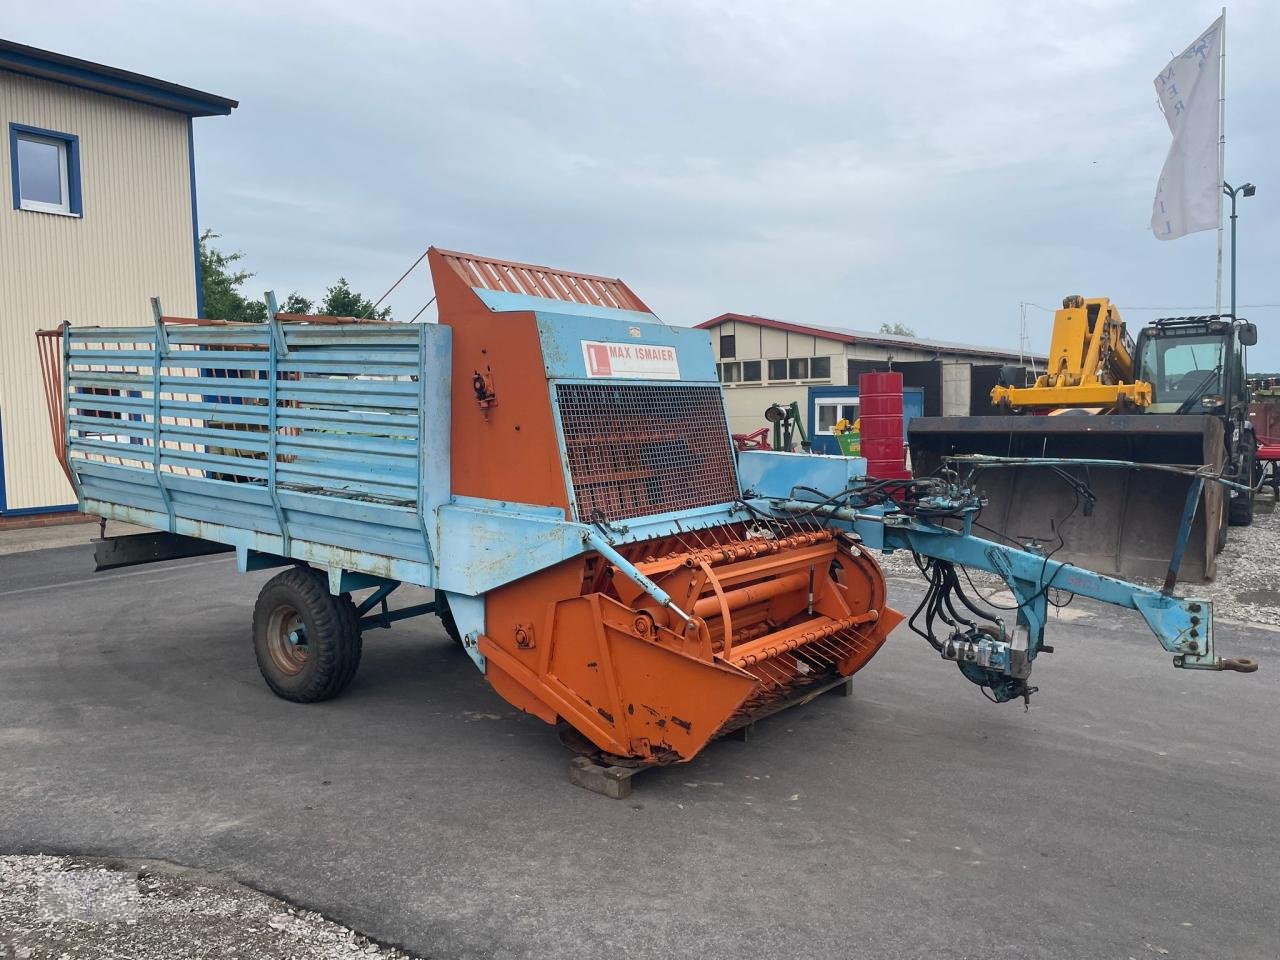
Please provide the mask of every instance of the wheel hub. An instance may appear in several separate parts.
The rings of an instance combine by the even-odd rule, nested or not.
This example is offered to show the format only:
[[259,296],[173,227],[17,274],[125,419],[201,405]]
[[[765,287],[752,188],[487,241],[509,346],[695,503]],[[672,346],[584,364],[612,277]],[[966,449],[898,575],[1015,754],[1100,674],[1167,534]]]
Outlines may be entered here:
[[306,638],[305,624],[297,610],[287,605],[282,605],[272,612],[267,627],[268,652],[273,663],[281,672],[294,677],[303,670],[309,655]]

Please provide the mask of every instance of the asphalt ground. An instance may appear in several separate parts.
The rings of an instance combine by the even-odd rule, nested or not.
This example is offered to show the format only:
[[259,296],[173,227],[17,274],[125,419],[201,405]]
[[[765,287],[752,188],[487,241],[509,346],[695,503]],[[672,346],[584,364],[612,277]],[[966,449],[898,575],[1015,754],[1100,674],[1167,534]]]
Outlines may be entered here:
[[[629,800],[611,801],[569,785],[566,753],[549,727],[506,706],[429,618],[367,634],[362,669],[346,695],[322,705],[294,705],[273,697],[258,676],[248,635],[252,603],[267,574],[238,577],[225,557],[93,574],[87,545],[0,556],[0,853],[56,853],[157,858],[216,871],[424,957],[981,958],[1274,958],[1280,954],[1280,829],[1280,631],[1219,621],[1216,638],[1221,655],[1259,657],[1263,668],[1253,676],[1176,671],[1135,614],[1075,601],[1050,628],[1057,652],[1037,662],[1033,706],[995,705],[902,627],[856,681],[852,698],[828,697],[760,723],[751,742],[719,741],[690,764],[644,773]],[[890,595],[900,609],[915,606],[921,585],[894,577]]]

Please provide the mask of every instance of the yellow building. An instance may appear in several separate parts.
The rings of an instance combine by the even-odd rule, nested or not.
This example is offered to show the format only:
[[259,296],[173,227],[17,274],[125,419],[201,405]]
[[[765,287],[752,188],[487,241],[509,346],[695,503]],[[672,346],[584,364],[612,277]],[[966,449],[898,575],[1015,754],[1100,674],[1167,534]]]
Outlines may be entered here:
[[149,297],[159,296],[168,315],[198,316],[201,302],[192,118],[229,114],[237,102],[153,78],[0,39],[0,188],[10,191],[9,202],[0,202],[0,517],[75,509],[74,495],[54,457],[33,332],[61,324],[129,325],[150,321]]

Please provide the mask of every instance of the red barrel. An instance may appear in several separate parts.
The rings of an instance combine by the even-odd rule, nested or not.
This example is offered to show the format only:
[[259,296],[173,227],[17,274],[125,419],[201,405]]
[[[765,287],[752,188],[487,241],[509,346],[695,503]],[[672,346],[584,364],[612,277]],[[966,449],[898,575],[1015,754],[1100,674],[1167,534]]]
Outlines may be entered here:
[[900,444],[902,440],[902,415],[891,415],[869,416],[860,409],[860,418],[861,424],[860,431],[863,438],[895,440]]
[[908,479],[910,474],[905,468],[905,447],[903,441],[903,383],[901,374],[892,372],[861,373],[859,381],[861,451],[867,462],[867,476],[877,479]]
[[[868,460],[869,468],[871,464],[902,466],[903,456],[903,444],[900,437],[886,438],[868,438],[864,435],[861,439],[861,454]],[[881,474],[872,474],[878,478]]]
[[900,393],[895,395],[882,394],[862,395],[860,399],[860,416],[889,417],[897,416],[900,420],[903,412],[903,397]]

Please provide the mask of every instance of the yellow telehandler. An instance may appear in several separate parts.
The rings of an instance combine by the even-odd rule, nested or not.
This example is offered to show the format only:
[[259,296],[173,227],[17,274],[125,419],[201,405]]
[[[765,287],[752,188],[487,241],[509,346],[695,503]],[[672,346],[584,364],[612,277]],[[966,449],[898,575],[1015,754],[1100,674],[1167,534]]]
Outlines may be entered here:
[[[1008,369],[992,393],[991,415],[912,419],[908,439],[917,477],[944,468],[974,472],[974,482],[989,501],[979,521],[991,532],[1081,566],[1119,576],[1211,580],[1229,526],[1252,522],[1252,484],[1258,444],[1248,417],[1245,348],[1257,343],[1256,325],[1229,315],[1177,317],[1152,321],[1131,340],[1115,305],[1107,299],[1070,296],[1056,314],[1047,372],[1026,386],[1021,368]],[[1185,542],[1177,537],[1182,520],[1193,511],[1194,523]],[[1060,459],[1088,460],[1088,465],[1054,463]]]

